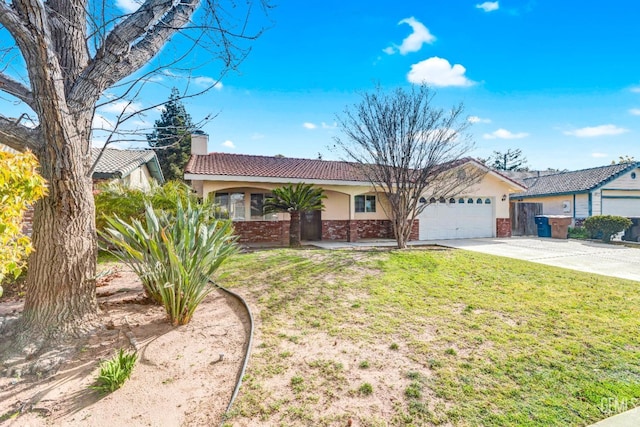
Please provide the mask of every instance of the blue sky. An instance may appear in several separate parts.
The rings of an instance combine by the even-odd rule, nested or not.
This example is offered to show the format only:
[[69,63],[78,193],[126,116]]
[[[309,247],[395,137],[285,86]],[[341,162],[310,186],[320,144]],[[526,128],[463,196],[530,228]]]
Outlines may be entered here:
[[[339,132],[335,125],[336,115],[360,99],[358,93],[372,90],[379,83],[383,88],[408,87],[411,82],[426,81],[436,89],[435,105],[447,108],[462,101],[472,124],[470,131],[477,145],[471,155],[484,158],[494,151],[520,147],[533,168],[577,169],[608,164],[622,154],[640,159],[638,139],[640,129],[640,35],[637,22],[640,12],[638,0],[613,0],[607,3],[572,0],[503,0],[487,2],[461,0],[383,1],[280,1],[269,13],[266,32],[252,44],[252,52],[237,70],[224,75],[217,88],[200,97],[185,100],[185,105],[196,122],[210,114],[219,114],[202,128],[210,135],[209,150],[235,153],[300,157],[335,159],[340,155],[329,150]],[[135,106],[144,106],[167,99],[171,85],[183,87],[184,82],[166,75],[158,87],[149,87]],[[220,76],[215,61],[193,73],[200,78],[191,85],[205,84]],[[111,119],[119,106],[98,109],[99,117]],[[137,123],[142,127],[160,116],[154,109]],[[163,51],[167,57],[180,52],[180,40]],[[132,7],[134,0],[116,0],[122,8]]]
[[[339,131],[334,128],[335,116],[358,100],[358,92],[372,90],[377,82],[387,89],[426,79],[437,91],[435,103],[445,108],[462,101],[474,123],[470,130],[476,142],[475,156],[485,157],[493,151],[521,147],[533,168],[581,168],[606,164],[624,154],[640,158],[638,135],[640,131],[640,34],[637,29],[640,1],[613,1],[606,4],[578,1],[515,1],[479,2],[457,0],[449,1],[422,1],[380,2],[307,1],[302,8],[298,2],[283,2],[269,15],[275,24],[255,43],[253,51],[238,72],[223,79],[224,87],[206,98],[220,109],[220,115],[204,129],[210,134],[210,150],[269,155],[280,153],[289,156],[336,158],[328,148]],[[189,109],[195,116],[199,99],[189,103]]]

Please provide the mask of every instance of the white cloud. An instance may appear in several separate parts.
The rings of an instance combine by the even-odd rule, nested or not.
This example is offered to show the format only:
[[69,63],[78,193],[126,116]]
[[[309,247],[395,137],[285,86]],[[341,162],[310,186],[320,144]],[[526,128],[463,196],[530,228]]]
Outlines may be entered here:
[[93,129],[104,130],[112,130],[114,129],[114,125],[107,119],[103,116],[97,113],[95,113],[93,118],[92,127]]
[[465,76],[466,68],[459,64],[452,65],[445,59],[437,57],[433,57],[412,65],[410,71],[407,75],[409,82],[419,84],[426,83],[435,86],[443,87],[450,86],[470,86],[475,83]]
[[263,134],[259,133],[255,132],[257,133],[253,133],[250,138],[253,140],[259,140],[264,138],[266,136]]
[[405,38],[400,46],[390,46],[382,50],[388,54],[393,54],[397,51],[403,55],[405,55],[411,52],[418,52],[424,43],[431,44],[436,40],[436,37],[432,35],[427,27],[413,17],[412,17],[401,20],[397,25],[406,24],[412,26],[413,32]]
[[323,129],[336,129],[337,127],[337,123],[335,122],[331,123],[333,124],[328,124],[324,122],[322,122],[321,125]]
[[228,148],[236,148],[235,144],[230,140],[225,140],[221,145]]
[[307,129],[316,129],[317,127],[318,126],[313,123],[309,122],[305,122],[304,124],[303,122],[303,127],[305,127]]
[[617,135],[628,132],[628,129],[618,127],[614,125],[609,124],[607,125],[603,125],[591,127],[586,127],[564,132],[565,135],[580,137],[589,137],[608,136]]
[[221,81],[216,81],[218,80],[208,77],[197,77],[194,79],[194,83],[200,86],[205,87],[213,86],[215,89],[220,90],[224,87]]
[[138,111],[142,108],[141,104],[137,102],[131,102],[123,100],[112,102],[103,106],[98,109],[102,112],[111,113],[116,115],[120,115],[122,113],[130,114],[134,113]]
[[640,87],[633,87],[629,90],[631,90],[631,92],[638,93],[640,93]]
[[640,116],[640,108],[634,108],[629,110],[629,113],[633,115],[637,115]]
[[484,134],[483,137],[485,139],[520,139],[529,136],[529,134],[524,132],[514,133],[505,129],[501,128],[489,134]]
[[473,124],[480,123],[491,123],[491,119],[481,118],[477,116],[469,116],[467,120],[471,123]]
[[591,157],[596,158],[604,158],[609,157],[608,154],[599,152],[595,152],[591,154]]
[[474,7],[481,9],[482,9],[486,12],[489,12],[494,11],[499,9],[499,1],[492,2],[486,1],[486,2],[479,4],[478,4]]
[[140,1],[134,0],[116,0],[115,5],[122,10],[127,13],[132,13],[136,11],[140,6],[141,5]]

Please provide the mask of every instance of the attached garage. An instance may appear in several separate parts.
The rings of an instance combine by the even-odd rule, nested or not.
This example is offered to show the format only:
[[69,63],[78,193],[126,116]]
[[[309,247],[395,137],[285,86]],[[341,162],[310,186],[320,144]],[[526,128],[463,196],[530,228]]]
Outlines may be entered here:
[[640,197],[636,196],[635,197],[629,196],[610,196],[608,197],[603,194],[601,201],[602,205],[602,215],[615,215],[627,217],[640,217]]
[[419,215],[419,240],[436,240],[470,238],[494,237],[496,224],[495,201],[494,197],[486,197],[475,196],[469,197],[452,198],[448,200],[432,201]]

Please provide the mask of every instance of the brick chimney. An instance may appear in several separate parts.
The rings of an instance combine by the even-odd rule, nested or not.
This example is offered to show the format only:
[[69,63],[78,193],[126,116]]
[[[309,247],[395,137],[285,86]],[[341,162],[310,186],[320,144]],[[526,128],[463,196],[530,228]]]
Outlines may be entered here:
[[208,135],[200,130],[195,130],[191,135],[191,155],[208,155]]

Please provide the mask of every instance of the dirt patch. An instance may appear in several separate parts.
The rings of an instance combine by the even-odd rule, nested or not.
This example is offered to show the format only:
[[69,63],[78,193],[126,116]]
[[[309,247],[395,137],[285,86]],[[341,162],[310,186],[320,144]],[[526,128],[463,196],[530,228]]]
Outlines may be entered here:
[[[18,368],[4,367],[0,381],[0,421],[12,426],[36,426],[59,425],[71,426],[164,425],[214,425],[219,424],[229,402],[244,355],[244,347],[247,339],[248,321],[243,309],[236,300],[219,291],[211,293],[199,307],[189,325],[174,328],[166,320],[166,315],[161,307],[145,304],[142,289],[135,275],[130,271],[119,269],[103,279],[98,288],[102,328],[89,337],[72,343],[73,349],[67,359],[54,374],[37,375],[25,374]],[[130,380],[120,389],[106,396],[88,388],[95,382],[99,361],[111,357],[119,348],[137,349],[139,358]],[[0,303],[0,319],[14,317],[21,311],[21,301],[14,299]]]

